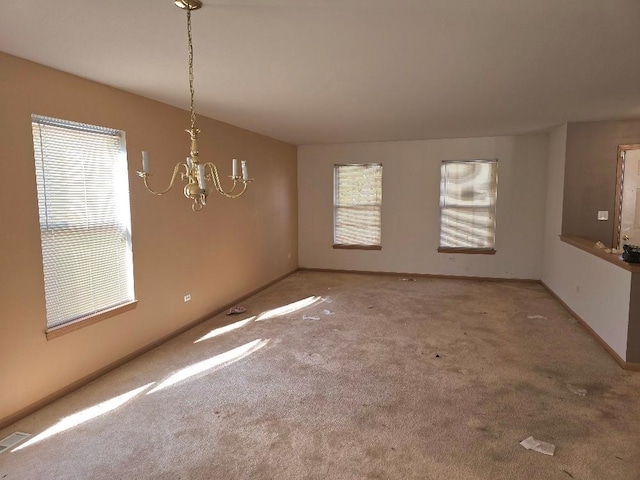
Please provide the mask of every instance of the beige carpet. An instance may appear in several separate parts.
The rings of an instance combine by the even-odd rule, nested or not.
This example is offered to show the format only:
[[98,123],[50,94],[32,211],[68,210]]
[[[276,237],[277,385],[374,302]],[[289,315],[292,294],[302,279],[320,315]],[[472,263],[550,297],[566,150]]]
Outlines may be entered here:
[[[31,432],[34,442],[17,451],[0,453],[0,479],[362,479],[640,479],[640,374],[623,371],[566,311],[537,284],[433,279],[402,280],[392,276],[299,272],[246,301],[246,315],[218,316],[0,432],[0,439],[14,431]],[[529,436],[557,445],[554,457],[524,449],[518,443]],[[291,313],[265,311],[315,296],[321,297],[314,303]],[[208,333],[233,321],[236,328],[194,343]]]

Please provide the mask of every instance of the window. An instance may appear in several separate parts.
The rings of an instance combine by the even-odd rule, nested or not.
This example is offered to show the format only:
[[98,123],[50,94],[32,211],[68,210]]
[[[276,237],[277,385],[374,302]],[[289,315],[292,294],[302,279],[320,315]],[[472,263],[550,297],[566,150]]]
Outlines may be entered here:
[[118,311],[117,307],[131,304],[134,300],[128,179],[123,131],[33,115],[32,121],[46,304],[47,332],[63,325],[77,324],[79,320],[98,319]]
[[381,213],[382,191],[382,164],[362,164],[358,165],[334,165],[334,248],[381,249]]
[[497,189],[497,160],[470,160],[468,161],[443,161],[441,167],[440,212],[440,252],[484,253],[491,254],[495,253],[495,220]]

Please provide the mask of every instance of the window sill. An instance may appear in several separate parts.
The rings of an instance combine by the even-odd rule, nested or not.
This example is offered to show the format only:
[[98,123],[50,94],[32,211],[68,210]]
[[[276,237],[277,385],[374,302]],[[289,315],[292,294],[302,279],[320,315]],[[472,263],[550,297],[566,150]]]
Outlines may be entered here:
[[340,249],[363,250],[381,250],[382,247],[379,245],[359,245],[339,244],[333,244],[333,249]]
[[439,253],[467,254],[496,255],[496,250],[491,248],[459,248],[443,247],[439,247],[438,250]]
[[47,341],[53,339],[71,332],[88,326],[136,308],[138,301],[134,299],[133,301],[84,317],[46,330],[45,333]]

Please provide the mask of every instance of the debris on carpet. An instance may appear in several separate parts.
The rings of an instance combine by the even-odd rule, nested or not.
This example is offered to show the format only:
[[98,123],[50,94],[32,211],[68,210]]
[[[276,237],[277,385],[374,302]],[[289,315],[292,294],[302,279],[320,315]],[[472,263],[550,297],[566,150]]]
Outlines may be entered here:
[[568,383],[567,382],[566,386],[569,391],[579,396],[586,396],[587,392],[587,390],[573,385]]
[[529,319],[546,319],[547,317],[540,315],[531,315],[526,317]]
[[532,450],[543,454],[553,456],[555,451],[555,445],[542,441],[536,439],[531,436],[519,443],[527,450]]
[[404,281],[414,282],[416,281],[415,278],[402,278],[399,280]]
[[247,311],[247,308],[243,306],[237,306],[230,308],[226,315],[234,315],[244,313]]
[[328,315],[333,315],[334,313],[333,311],[326,309],[322,311],[323,314]]
[[302,316],[303,320],[312,320],[317,321],[315,320],[320,320],[320,317],[317,316],[307,315],[306,314]]

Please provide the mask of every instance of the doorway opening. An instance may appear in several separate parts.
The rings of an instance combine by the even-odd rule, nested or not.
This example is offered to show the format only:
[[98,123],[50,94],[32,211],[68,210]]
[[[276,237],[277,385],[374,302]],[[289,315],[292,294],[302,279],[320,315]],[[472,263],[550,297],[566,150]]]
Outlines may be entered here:
[[613,243],[613,248],[621,248],[624,244],[640,246],[640,144],[618,145],[615,217]]

